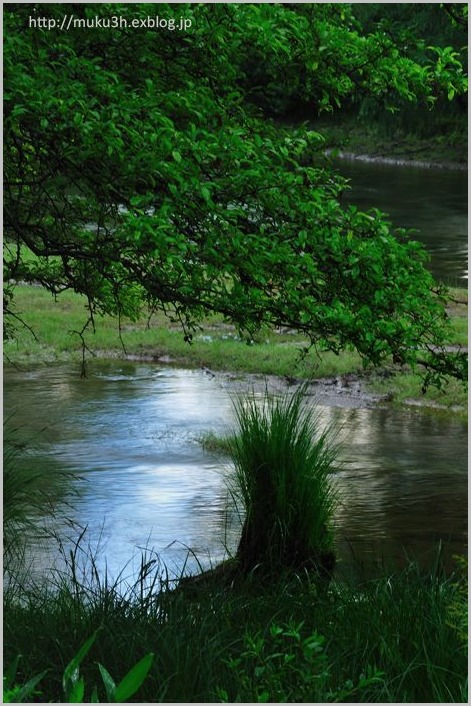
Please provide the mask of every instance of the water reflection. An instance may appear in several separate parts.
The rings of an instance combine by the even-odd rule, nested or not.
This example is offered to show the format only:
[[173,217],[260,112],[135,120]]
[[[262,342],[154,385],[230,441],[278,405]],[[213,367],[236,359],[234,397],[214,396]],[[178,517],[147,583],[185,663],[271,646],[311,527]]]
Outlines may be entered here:
[[345,201],[364,209],[375,207],[389,214],[394,226],[419,230],[414,238],[424,243],[431,257],[430,268],[436,278],[448,284],[460,285],[460,280],[466,279],[468,270],[467,171],[443,169],[423,169],[412,167],[401,167],[348,160],[338,160],[336,164],[341,174],[351,179],[351,190],[345,192]]
[[431,558],[430,547],[442,540],[448,544],[446,567],[451,567],[451,555],[462,550],[467,533],[467,469],[466,428],[460,422],[413,411],[379,410],[342,410],[342,468],[336,480],[343,500],[336,519],[340,546],[348,546],[358,557],[393,557],[396,563],[404,562],[406,550],[411,556]]
[[[72,366],[54,366],[26,372],[5,369],[4,398],[6,409],[15,410],[15,419],[27,439],[37,436],[33,461],[47,470],[47,458],[74,475],[70,487],[76,493],[63,496],[71,502],[66,513],[71,521],[87,528],[93,546],[103,547],[98,562],[113,574],[119,572],[135,550],[147,546],[159,552],[171,571],[179,573],[191,549],[190,570],[216,562],[237,545],[241,522],[234,511],[228,514],[226,481],[231,470],[226,460],[204,452],[196,439],[203,432],[225,433],[232,425],[231,385],[226,379],[212,378],[201,371],[187,371],[136,363],[94,362],[89,378],[82,380]],[[467,436],[465,424],[414,411],[343,408],[324,405],[321,409],[322,425],[335,424],[341,449],[339,468],[335,478],[342,500],[336,519],[340,550],[347,559],[352,549],[359,557],[385,556],[399,561],[404,549],[422,556],[439,539],[449,542],[448,556],[464,550],[467,525]],[[37,559],[42,569],[54,559],[52,547]],[[57,529],[67,535],[66,526],[59,523]]]

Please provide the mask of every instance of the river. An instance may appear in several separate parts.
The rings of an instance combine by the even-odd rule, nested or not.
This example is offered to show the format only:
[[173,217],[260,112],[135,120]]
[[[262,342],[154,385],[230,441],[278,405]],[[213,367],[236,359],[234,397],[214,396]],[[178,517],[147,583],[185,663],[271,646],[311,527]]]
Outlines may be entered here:
[[[223,435],[233,426],[233,396],[252,389],[253,378],[241,379],[150,364],[113,361],[92,361],[89,378],[81,379],[76,366],[63,364],[20,371],[6,367],[4,385],[4,404],[27,441],[33,439],[33,454],[28,456],[46,476],[58,468],[69,474],[62,498],[65,515],[78,527],[87,527],[87,540],[97,553],[97,564],[116,576],[132,556],[145,547],[155,550],[172,574],[178,575],[184,566],[190,572],[216,563],[236,547],[241,523],[233,509],[228,511],[227,481],[232,470],[228,459],[204,451],[197,439],[208,430]],[[345,407],[326,398],[318,399],[322,425],[335,425],[340,446],[339,462],[333,478],[342,496],[335,520],[338,550],[346,567],[354,555],[359,562],[384,559],[398,566],[405,561],[405,553],[427,563],[439,541],[444,541],[446,565],[451,568],[453,554],[465,551],[467,523],[467,428],[464,422],[414,409],[394,410],[366,404],[361,398]],[[36,547],[35,569],[46,573],[58,557],[55,546]],[[73,539],[78,532],[58,518],[54,530]]]
[[427,169],[410,166],[399,166],[348,159],[337,159],[335,163],[340,173],[350,179],[350,189],[344,192],[345,202],[354,204],[364,210],[374,207],[386,213],[396,227],[415,229],[413,237],[424,244],[430,256],[429,268],[437,279],[450,286],[467,286],[468,266],[468,200],[467,171],[458,169]]

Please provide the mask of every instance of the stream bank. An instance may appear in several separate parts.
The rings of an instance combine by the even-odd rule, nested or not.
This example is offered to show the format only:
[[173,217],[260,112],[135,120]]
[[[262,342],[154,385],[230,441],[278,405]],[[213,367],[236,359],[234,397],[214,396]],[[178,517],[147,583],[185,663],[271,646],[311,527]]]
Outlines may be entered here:
[[398,165],[411,165],[415,163],[429,167],[459,169],[467,170],[468,152],[467,129],[467,120],[465,116],[452,127],[448,125],[432,135],[422,137],[400,129],[387,129],[380,123],[374,121],[366,123],[352,117],[333,116],[329,119],[307,120],[308,129],[319,132],[324,137],[326,150],[338,150],[346,154],[364,156],[370,159],[377,159],[382,163],[394,163]]
[[419,160],[413,157],[389,157],[381,155],[374,155],[338,150],[334,148],[330,148],[324,153],[328,156],[335,156],[336,159],[383,165],[388,165],[400,167],[412,167],[420,169],[441,169],[467,171],[468,168],[467,163],[448,161],[435,161]]

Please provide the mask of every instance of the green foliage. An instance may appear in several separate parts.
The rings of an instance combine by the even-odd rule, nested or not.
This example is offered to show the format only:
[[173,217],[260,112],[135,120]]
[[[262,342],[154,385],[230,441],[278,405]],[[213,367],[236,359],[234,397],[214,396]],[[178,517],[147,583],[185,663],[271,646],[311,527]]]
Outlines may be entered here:
[[[147,676],[152,664],[154,655],[149,653],[130,669],[117,686],[107,670],[98,662],[98,666],[104,685],[108,703],[121,703],[127,701],[141,686]],[[96,686],[92,690],[89,701],[85,701],[85,683],[84,678],[80,676],[80,667],[81,663],[95,642],[98,632],[97,630],[86,641],[74,656],[65,669],[62,678],[62,688],[67,703],[95,703],[99,702],[98,694]],[[44,677],[48,670],[44,671],[30,679],[23,685],[13,685],[18,666],[19,658],[18,655],[12,663],[4,676],[3,703],[16,703],[25,701],[28,697],[42,694],[34,689]]]
[[398,406],[407,405],[419,405],[435,411],[446,410],[447,415],[452,410],[467,415],[467,393],[457,381],[451,380],[439,388],[431,387],[423,395],[421,379],[416,376],[405,372],[396,372],[392,367],[388,375],[372,375],[367,384],[367,390],[385,396]]
[[[418,101],[424,103],[435,98],[444,86],[448,92],[450,84],[435,84],[431,74],[437,65],[432,52],[425,49],[423,36],[433,43],[450,42],[455,46],[466,41],[465,33],[447,32],[451,23],[445,13],[430,7],[401,8],[397,3],[386,9],[380,4],[368,4],[365,9],[354,5],[327,3],[320,5],[299,4],[274,11],[259,9],[252,12],[258,31],[252,35],[253,54],[243,59],[244,77],[249,97],[270,114],[284,114],[301,110],[305,113],[331,112],[370,95],[383,109],[395,105],[404,107]],[[468,86],[461,62],[452,76],[446,77],[459,85],[458,94],[464,94]],[[263,37],[265,50],[259,48]],[[428,25],[424,36],[423,31],[426,21]]]
[[3,515],[4,529],[17,525],[25,521],[31,504],[31,495],[29,491],[39,476],[33,473],[29,474],[18,472],[15,466],[15,462],[20,454],[25,453],[22,443],[19,439],[15,438],[15,430],[11,429],[11,419],[4,422],[3,471]]
[[8,569],[12,562],[22,558],[25,544],[25,534],[36,527],[34,516],[38,509],[43,509],[46,503],[40,484],[41,474],[37,471],[31,469],[30,464],[24,462],[27,455],[27,450],[18,430],[13,425],[13,420],[11,416],[4,422],[3,433],[3,548],[4,570]]
[[445,87],[448,100],[452,100],[457,93],[467,92],[467,78],[463,75],[462,66],[459,57],[459,53],[454,51],[452,47],[447,46],[443,48],[437,47],[430,47],[428,48],[438,56],[433,71],[433,78],[437,86]]
[[[108,703],[119,703],[127,701],[140,687],[147,676],[152,664],[154,655],[149,653],[130,669],[117,685],[103,664],[97,663],[105,689]],[[85,703],[85,685],[84,678],[79,676],[79,668],[82,661],[96,640],[97,632],[95,632],[83,645],[65,669],[63,676],[63,690],[69,703]],[[93,687],[90,703],[94,703],[99,701],[96,687]]]
[[457,592],[453,598],[448,609],[449,623],[456,631],[463,644],[466,651],[468,647],[468,562],[467,557],[463,556],[455,556],[459,570],[458,580],[456,584]]
[[[39,463],[34,454],[35,447],[48,429],[47,423],[32,434],[31,429],[24,427],[16,418],[14,412],[4,420],[3,431],[3,559],[4,580],[9,580],[12,572],[23,566],[26,580],[30,566],[24,566],[26,556],[32,557],[30,550],[36,543],[49,538],[48,520],[53,516],[57,519],[64,519],[64,505],[59,504],[58,499],[63,500],[66,488],[73,495],[75,491],[68,486],[71,476],[60,468],[56,460],[50,457]],[[41,414],[38,412],[38,419],[41,425]]]
[[[458,57],[442,48],[433,62],[411,58],[383,31],[362,33],[349,5],[332,3],[289,6],[268,4],[100,5],[100,15],[119,16],[130,23],[127,27],[46,31],[30,25],[31,6],[5,6],[5,104],[4,121],[6,334],[17,316],[13,291],[16,281],[40,283],[55,295],[69,288],[87,297],[85,326],[94,326],[97,314],[137,317],[143,302],[153,310],[168,311],[190,340],[202,315],[216,311],[252,337],[259,328],[285,325],[298,330],[316,347],[337,352],[353,344],[364,361],[377,364],[393,352],[413,365],[421,358],[419,348],[429,346],[427,383],[449,373],[463,379],[463,362],[442,357],[436,363],[435,346],[442,346],[446,324],[442,299],[432,292],[434,284],[424,268],[426,257],[422,248],[394,229],[378,212],[364,213],[342,209],[338,198],[346,183],[321,159],[322,137],[304,128],[294,132],[276,128],[253,105],[261,102],[259,85],[265,85],[269,102],[291,90],[325,111],[352,98],[360,88],[382,98],[392,93],[407,101],[432,98],[435,90],[459,93],[465,89]],[[129,22],[153,13],[177,20],[182,16],[192,21],[191,29],[181,32],[138,30]],[[45,5],[44,14],[60,24],[69,5]],[[97,14],[91,5],[73,6],[74,19],[89,20]],[[25,245],[36,257],[25,257]]]
[[95,632],[82,646],[77,653],[65,668],[62,680],[62,685],[64,693],[69,703],[83,703],[84,691],[85,686],[83,677],[80,677],[79,670],[80,664],[91,648],[96,639],[97,633]]
[[244,570],[251,571],[259,567],[275,574],[284,568],[296,570],[313,569],[330,574],[335,560],[332,551],[332,519],[336,498],[329,476],[333,469],[335,451],[329,439],[329,433],[320,431],[318,416],[315,409],[305,404],[305,390],[301,388],[290,397],[272,398],[266,393],[262,399],[241,400],[235,405],[237,432],[230,442],[231,454],[235,467],[233,495],[242,502],[245,515],[245,520],[237,556]]
[[40,691],[36,690],[36,687],[46,674],[47,670],[33,677],[21,685],[15,684],[18,667],[21,655],[17,655],[6,670],[3,676],[3,703],[20,703],[25,702],[32,697],[41,695]]
[[[467,105],[466,101],[467,83],[467,6],[463,4],[392,4],[369,3],[352,5],[353,14],[365,32],[381,32],[393,42],[409,60],[420,63],[424,68],[424,79],[429,85],[430,92],[414,105],[397,93],[390,91],[380,100],[367,91],[360,91],[355,98],[355,110],[362,125],[375,123],[385,137],[401,137],[401,141],[405,135],[425,137],[436,136],[449,137],[458,127],[460,143],[466,142]],[[450,161],[446,154],[442,159]]]
[[325,649],[325,638],[315,632],[307,635],[302,623],[285,625],[271,624],[266,634],[245,634],[244,639],[245,651],[237,658],[232,657],[227,663],[229,667],[237,676],[238,693],[229,695],[225,689],[218,688],[217,694],[221,702],[259,703],[313,703],[345,701],[354,695],[358,701],[358,693],[381,681],[382,672],[368,667],[365,675],[361,675],[356,688],[350,680],[342,689],[328,690],[331,679],[330,667]]
[[204,450],[214,454],[230,456],[231,446],[234,440],[232,437],[226,436],[220,436],[212,432],[208,432],[199,436],[198,442]]
[[117,686],[109,675],[105,678],[104,674],[106,670],[99,664],[106,689],[108,701],[115,702],[123,702],[129,699],[140,687],[147,675],[151,667],[153,661],[154,655],[149,653],[136,664],[123,678]]

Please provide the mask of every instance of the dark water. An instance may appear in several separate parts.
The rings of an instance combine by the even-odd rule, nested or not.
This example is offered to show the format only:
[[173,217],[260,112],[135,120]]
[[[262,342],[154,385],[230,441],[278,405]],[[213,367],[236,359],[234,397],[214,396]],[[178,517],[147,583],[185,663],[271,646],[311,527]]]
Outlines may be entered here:
[[[197,440],[203,432],[225,433],[232,425],[231,395],[235,389],[232,382],[197,371],[180,370],[148,364],[113,362],[94,362],[88,379],[80,379],[77,367],[60,365],[20,372],[7,368],[4,374],[4,404],[25,439],[35,439],[30,461],[47,477],[58,466],[71,475],[64,498],[70,500],[65,515],[82,527],[87,526],[87,535],[93,547],[101,546],[98,563],[115,575],[137,550],[146,546],[159,552],[171,572],[179,574],[191,549],[188,567],[193,571],[198,561],[205,568],[236,548],[241,519],[227,510],[229,467],[228,460],[203,451]],[[322,405],[322,424],[334,424],[339,430],[341,468],[334,475],[342,497],[336,520],[339,547],[346,563],[352,552],[361,560],[384,557],[398,564],[404,560],[404,551],[425,561],[435,543],[445,541],[448,565],[453,554],[465,550],[467,522],[467,431],[465,423],[420,412],[338,407]],[[36,554],[36,568],[47,571],[56,556],[52,545]],[[59,521],[56,528],[66,536],[74,534]]]
[[345,201],[365,210],[374,207],[386,213],[395,227],[418,229],[412,237],[424,244],[431,258],[429,266],[435,277],[446,284],[454,286],[467,286],[468,260],[467,181],[467,170],[427,169],[412,167],[396,166],[342,159],[335,162],[339,172],[350,179],[351,190],[345,192]]

